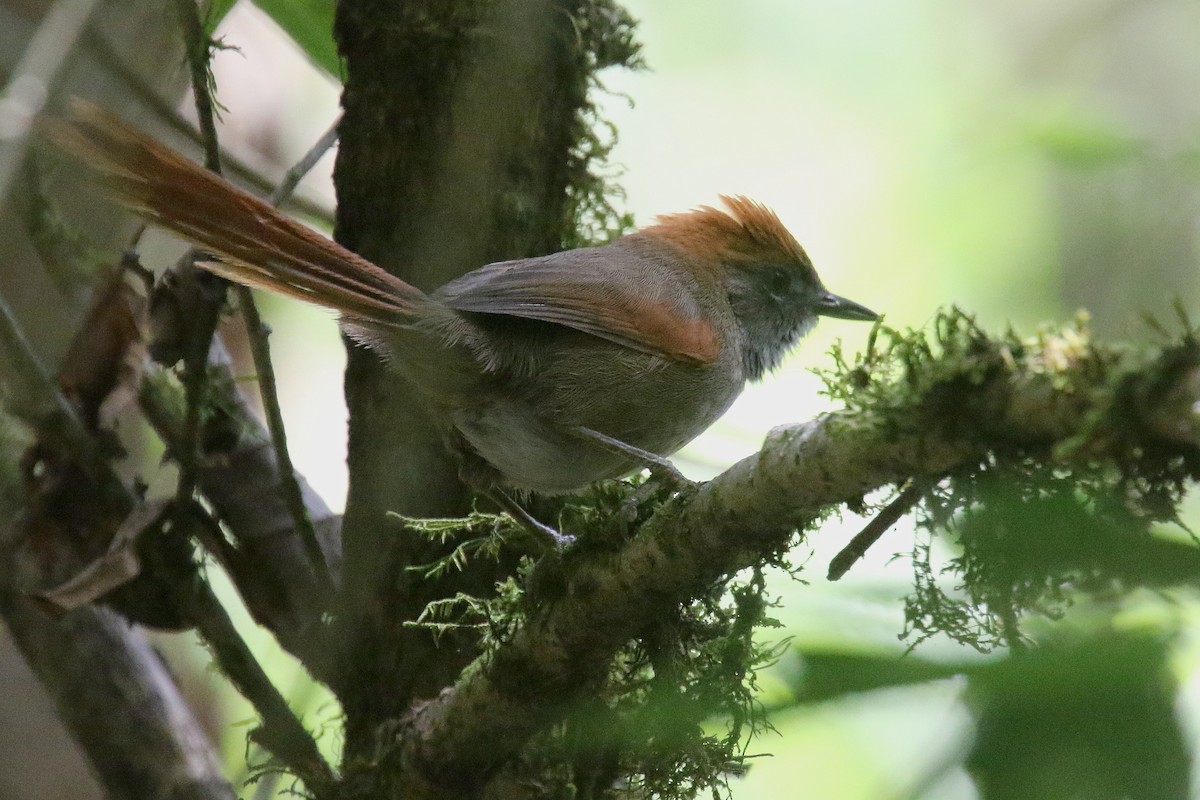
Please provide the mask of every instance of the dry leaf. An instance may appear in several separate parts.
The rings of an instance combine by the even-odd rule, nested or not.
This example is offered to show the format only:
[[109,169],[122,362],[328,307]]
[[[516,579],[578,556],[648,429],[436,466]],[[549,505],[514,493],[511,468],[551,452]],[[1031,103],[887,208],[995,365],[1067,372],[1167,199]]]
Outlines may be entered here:
[[59,383],[65,394],[77,403],[85,423],[93,430],[107,426],[116,414],[136,397],[147,355],[144,335],[146,324],[146,300],[127,282],[125,270],[114,271],[97,289],[93,302],[84,322],[74,338],[60,370]]
[[107,551],[70,579],[54,588],[38,594],[36,598],[45,610],[55,613],[63,613],[86,605],[112,590],[127,583],[140,574],[142,566],[137,550],[137,543],[144,532],[155,527],[169,506],[171,500],[157,500],[139,504],[118,527]]

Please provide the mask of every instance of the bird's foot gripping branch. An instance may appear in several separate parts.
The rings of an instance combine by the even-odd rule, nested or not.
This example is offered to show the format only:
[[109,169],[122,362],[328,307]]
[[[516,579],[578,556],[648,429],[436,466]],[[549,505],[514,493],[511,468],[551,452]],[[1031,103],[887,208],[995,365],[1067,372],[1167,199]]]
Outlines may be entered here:
[[[907,606],[909,632],[920,638],[942,631],[983,649],[998,642],[1020,645],[1020,621],[1027,613],[1051,611],[1089,591],[1140,582],[1162,585],[1200,574],[1200,556],[1193,542],[1162,536],[1158,524],[1173,521],[1184,490],[1200,471],[1200,344],[1191,328],[1157,346],[1109,346],[1092,341],[1084,320],[1030,337],[988,335],[957,309],[941,312],[929,331],[901,332],[877,325],[865,352],[849,360],[838,349],[824,378],[827,392],[844,410],[772,432],[761,451],[698,488],[647,511],[627,538],[586,533],[546,578],[510,582],[494,602],[463,604],[486,629],[484,652],[454,687],[413,712],[391,752],[401,773],[424,786],[518,780],[532,772],[579,787],[627,779],[664,797],[691,797],[700,786],[717,784],[744,764],[746,735],[763,723],[755,708],[754,675],[774,652],[750,638],[755,627],[771,624],[762,568],[785,563],[787,551],[823,517],[905,481],[924,488],[917,513],[926,531],[947,531],[959,540],[958,556],[937,568],[924,544],[915,545],[916,582]],[[625,490],[611,483],[596,490],[602,503],[619,510]],[[701,722],[715,717],[728,722],[723,736]],[[603,527],[604,515],[578,517]],[[563,763],[551,770],[544,760],[551,754]]]

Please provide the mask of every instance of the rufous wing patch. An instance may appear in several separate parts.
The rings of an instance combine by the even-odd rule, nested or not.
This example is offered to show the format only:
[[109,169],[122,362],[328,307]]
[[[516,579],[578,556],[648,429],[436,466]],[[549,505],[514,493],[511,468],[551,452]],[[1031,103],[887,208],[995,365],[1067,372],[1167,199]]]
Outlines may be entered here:
[[665,303],[639,298],[633,300],[632,306],[627,313],[609,321],[613,329],[626,331],[628,338],[641,344],[651,351],[681,360],[699,363],[713,363],[720,353],[720,345],[713,326],[705,320],[685,317]]
[[489,265],[443,287],[437,297],[453,310],[513,316],[563,325],[638,350],[680,362],[700,364],[715,362],[720,352],[720,342],[714,327],[700,316],[694,301],[677,293],[658,292],[649,273],[639,273],[649,281],[642,292],[632,290],[633,282],[584,268],[570,260],[579,256],[566,253],[538,259]]

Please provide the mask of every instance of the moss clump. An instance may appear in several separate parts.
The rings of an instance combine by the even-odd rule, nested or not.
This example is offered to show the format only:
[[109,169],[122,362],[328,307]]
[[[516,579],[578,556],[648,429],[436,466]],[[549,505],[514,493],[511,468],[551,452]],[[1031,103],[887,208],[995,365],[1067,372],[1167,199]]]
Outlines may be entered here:
[[633,228],[632,215],[617,208],[625,194],[615,180],[621,172],[608,162],[610,155],[618,140],[616,128],[601,115],[597,98],[607,91],[601,77],[603,71],[610,68],[640,69],[644,66],[639,43],[635,37],[636,23],[625,9],[611,0],[594,0],[579,4],[572,18],[577,34],[575,56],[583,65],[582,101],[569,128],[571,140],[567,170],[566,234],[561,242],[564,249],[602,243],[625,233]]
[[[602,685],[573,706],[562,720],[529,743],[521,759],[505,768],[505,780],[538,783],[546,797],[615,797],[619,786],[627,797],[691,798],[704,789],[720,790],[729,775],[743,771],[749,737],[768,726],[757,702],[756,672],[777,657],[781,646],[756,640],[761,629],[777,627],[760,568],[741,576],[721,580],[629,642],[613,657]],[[431,603],[414,626],[430,630],[436,636],[467,628],[476,632],[485,664],[490,653],[510,639],[525,618],[556,598],[561,576],[577,558],[601,558],[618,547],[666,498],[650,497],[639,507],[630,507],[631,496],[640,489],[640,480],[603,482],[580,496],[537,504],[539,517],[556,521],[561,530],[581,537],[578,545],[562,555],[523,560],[516,575],[497,583],[495,594],[485,597],[460,594]],[[465,566],[470,558],[499,558],[505,548],[520,547],[530,539],[506,517],[477,513],[461,520],[405,520],[405,524],[441,541],[457,543],[449,555],[419,569],[431,577]]]
[[773,603],[766,594],[761,570],[752,570],[747,576],[718,583],[621,649],[613,659],[603,686],[576,704],[561,722],[531,742],[522,760],[509,768],[510,777],[537,776],[543,784],[552,775],[558,788],[545,796],[590,798],[619,797],[692,798],[705,789],[722,795],[728,777],[745,771],[749,738],[769,727],[757,698],[756,673],[776,659],[785,644],[764,644],[755,637],[762,629],[779,627],[769,613]]
[[[1179,578],[1182,564],[1200,568],[1194,547],[1166,544],[1154,534],[1160,523],[1178,523],[1176,511],[1187,487],[1200,475],[1200,450],[1189,440],[1166,438],[1154,420],[1184,377],[1200,368],[1200,346],[1191,327],[1163,346],[1105,345],[1092,340],[1084,314],[1069,325],[1022,338],[1011,331],[990,337],[966,313],[954,308],[938,315],[931,333],[876,327],[866,351],[851,362],[836,348],[834,368],[822,374],[828,393],[845,404],[856,425],[874,426],[880,433],[952,438],[973,444],[980,457],[947,475],[913,477],[929,486],[917,512],[926,535],[914,548],[915,587],[906,604],[906,634],[919,641],[940,632],[982,650],[1021,643],[1020,620],[1030,612],[1056,616],[1083,594],[1096,596],[1136,582],[1157,584]],[[946,535],[954,553],[938,566],[931,543],[933,535]]]

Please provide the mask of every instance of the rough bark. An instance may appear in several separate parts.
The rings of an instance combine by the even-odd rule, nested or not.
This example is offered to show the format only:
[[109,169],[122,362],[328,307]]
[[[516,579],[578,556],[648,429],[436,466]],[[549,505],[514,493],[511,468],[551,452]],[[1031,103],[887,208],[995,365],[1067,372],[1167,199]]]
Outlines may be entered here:
[[[557,250],[566,230],[566,170],[573,126],[587,86],[583,62],[575,57],[570,2],[472,2],[349,0],[339,5],[336,31],[346,63],[345,112],[335,176],[339,199],[336,239],[421,288],[430,289],[487,262]],[[436,649],[427,634],[400,627],[435,597],[453,593],[455,586],[422,586],[405,576],[404,565],[430,560],[431,546],[387,522],[388,511],[437,517],[467,511],[470,500],[436,426],[409,389],[367,352],[352,349],[345,383],[350,419],[350,487],[344,529],[345,583],[343,677],[338,688],[348,715],[347,755],[371,748],[374,726],[404,712],[413,697],[430,697],[451,681],[469,657],[450,637]],[[486,569],[462,576],[458,587],[484,591],[495,579]]]

